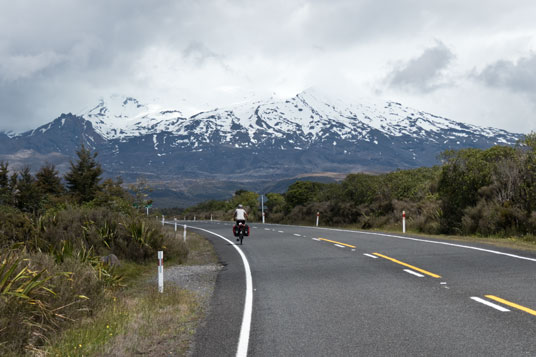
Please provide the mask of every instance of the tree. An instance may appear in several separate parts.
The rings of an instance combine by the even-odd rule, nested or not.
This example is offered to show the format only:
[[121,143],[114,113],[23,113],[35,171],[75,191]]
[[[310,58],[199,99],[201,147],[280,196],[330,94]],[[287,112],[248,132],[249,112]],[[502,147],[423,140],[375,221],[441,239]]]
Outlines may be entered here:
[[314,200],[315,195],[318,191],[318,186],[316,183],[308,181],[297,181],[288,187],[287,191],[285,195],[285,199],[289,209],[293,208],[300,205],[304,205]]
[[0,204],[11,205],[13,200],[13,195],[12,188],[10,184],[9,172],[8,167],[8,163],[1,161],[0,164]]
[[101,179],[102,169],[99,163],[96,161],[97,153],[92,154],[88,148],[87,150],[83,144],[81,148],[77,153],[78,158],[77,162],[70,161],[70,170],[64,177],[67,183],[68,188],[78,202],[87,202],[93,200],[100,188],[99,183]]
[[461,221],[463,216],[463,212],[466,207],[475,206],[479,198],[479,189],[490,184],[491,180],[491,169],[489,163],[484,160],[483,150],[477,149],[465,149],[458,151],[449,151],[444,153],[443,157],[446,161],[442,168],[438,185],[438,191],[441,202],[441,206],[443,214],[441,218],[441,228],[444,233],[449,233],[458,231],[461,227]]
[[128,187],[134,197],[134,206],[139,209],[142,209],[148,205],[152,204],[152,200],[150,199],[149,195],[154,189],[150,186],[145,178],[139,178],[136,180],[136,184],[132,184]]
[[30,212],[34,213],[40,208],[41,202],[43,195],[36,183],[35,178],[31,174],[30,167],[24,167],[19,173],[19,177],[17,181],[15,197],[16,205],[21,211],[26,212]]
[[360,173],[355,174],[351,174],[346,177],[342,183],[343,196],[345,200],[350,201],[356,205],[365,204],[363,203],[369,204],[373,202],[376,197],[377,199],[379,188],[379,178],[376,176]]
[[284,196],[278,193],[267,193],[266,196],[268,200],[264,203],[268,209],[270,213],[275,213],[283,210],[285,204],[285,200]]
[[52,195],[58,195],[64,192],[64,187],[61,182],[61,178],[57,175],[59,174],[54,165],[47,163],[36,173],[36,184],[42,192],[42,193]]

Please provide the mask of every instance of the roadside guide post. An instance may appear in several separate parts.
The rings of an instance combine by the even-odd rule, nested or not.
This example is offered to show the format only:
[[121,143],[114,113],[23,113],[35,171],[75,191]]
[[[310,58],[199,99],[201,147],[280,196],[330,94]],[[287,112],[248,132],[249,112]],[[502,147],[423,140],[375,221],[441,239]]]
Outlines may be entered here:
[[184,225],[183,237],[183,241],[186,242],[187,229],[187,225]]
[[402,216],[403,216],[402,219],[402,223],[403,233],[406,233],[406,215],[405,211],[403,211]]
[[161,293],[163,293],[164,284],[163,273],[163,251],[158,251],[158,291]]
[[261,194],[261,204],[262,218],[262,222],[264,225],[265,221],[265,216],[264,207],[263,194]]
[[211,223],[213,220],[213,218],[212,213],[210,217]]
[[319,225],[319,220],[320,212],[317,212],[316,217],[316,227],[320,226]]
[[165,219],[163,214],[162,216],[162,224],[164,227],[165,223]]
[[176,233],[177,229],[177,219],[178,218],[174,217],[174,230]]
[[149,206],[146,206],[146,215],[149,216]]

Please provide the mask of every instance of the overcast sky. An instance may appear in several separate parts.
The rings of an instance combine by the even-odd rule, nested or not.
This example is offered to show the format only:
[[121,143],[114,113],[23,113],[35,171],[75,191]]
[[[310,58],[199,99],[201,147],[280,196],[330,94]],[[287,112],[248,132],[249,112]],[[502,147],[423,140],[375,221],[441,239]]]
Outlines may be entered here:
[[459,121],[524,133],[536,130],[536,0],[406,0],[394,1],[366,0],[235,0],[180,1],[110,0],[0,0],[0,130],[27,130],[50,121],[63,112],[78,112],[97,103],[98,98],[116,94],[132,96],[146,103],[158,102],[167,107],[181,110],[186,114],[243,101],[273,96],[281,98],[292,96],[310,87],[321,88],[331,94],[354,98],[373,96],[397,102]]

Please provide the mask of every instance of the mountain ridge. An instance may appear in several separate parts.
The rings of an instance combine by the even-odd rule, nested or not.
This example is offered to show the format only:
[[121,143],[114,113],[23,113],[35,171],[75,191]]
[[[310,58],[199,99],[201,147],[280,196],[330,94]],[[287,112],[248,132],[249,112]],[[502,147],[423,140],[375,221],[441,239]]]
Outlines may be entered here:
[[186,117],[181,110],[165,108],[158,105],[146,105],[131,97],[114,96],[77,114],[63,114],[49,123],[16,135],[0,134],[0,160],[9,161],[12,167],[49,161],[63,171],[68,168],[68,163],[82,144],[99,153],[99,159],[108,177],[121,175],[128,183],[141,176],[157,182],[172,182],[185,179],[225,180],[235,182],[245,182],[249,180],[279,180],[319,172],[349,173],[354,172],[382,172],[439,164],[438,155],[448,149],[487,148],[493,145],[514,145],[523,135],[493,128],[486,128],[459,122],[405,106],[394,101],[361,100],[349,103],[339,98],[327,98],[317,91],[309,89],[290,98],[247,102],[202,112]]

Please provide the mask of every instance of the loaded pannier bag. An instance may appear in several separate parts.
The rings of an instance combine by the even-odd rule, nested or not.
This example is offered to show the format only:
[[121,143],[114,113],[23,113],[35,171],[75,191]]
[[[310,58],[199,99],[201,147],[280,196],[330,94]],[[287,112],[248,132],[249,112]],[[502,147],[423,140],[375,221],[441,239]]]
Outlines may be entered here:
[[249,236],[250,234],[250,229],[249,225],[246,224],[244,230],[244,234],[245,236]]
[[238,237],[238,227],[235,223],[233,226],[233,235],[236,237]]

